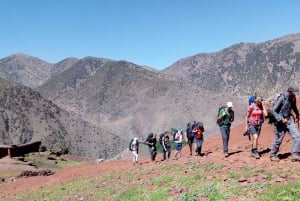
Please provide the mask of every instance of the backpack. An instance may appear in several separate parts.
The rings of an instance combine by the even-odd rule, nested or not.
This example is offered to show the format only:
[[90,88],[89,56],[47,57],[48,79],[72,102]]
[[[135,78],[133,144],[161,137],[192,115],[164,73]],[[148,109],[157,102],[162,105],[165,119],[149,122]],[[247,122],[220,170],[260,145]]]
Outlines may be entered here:
[[254,102],[256,98],[256,96],[252,95],[254,96],[250,96],[248,101],[250,106],[251,105],[254,103]]
[[163,132],[161,135],[160,133],[159,139],[159,143],[162,145],[163,138],[165,134]]
[[[272,110],[272,108],[279,99],[279,97],[284,97],[285,102],[287,99],[287,97],[282,93],[278,94],[277,94],[275,98],[274,98],[269,110],[266,117],[269,118],[269,122],[267,123],[271,124],[276,122],[276,119],[275,118],[270,111]],[[279,112],[280,111],[283,104],[281,104],[279,108],[278,108],[276,112]]]
[[222,110],[226,108],[226,106],[222,105],[224,106],[219,107],[217,114],[217,119],[216,123],[220,126],[221,126],[222,120],[220,119],[218,119],[221,109]]
[[[216,120],[217,125],[221,126],[222,124],[222,119],[218,119],[219,115],[221,110],[225,109],[227,107],[224,105],[220,107],[219,107],[217,115],[217,122]],[[227,111],[229,112],[231,121],[234,119],[234,111],[233,110],[229,110],[231,111]]]
[[178,140],[177,134],[180,134],[180,131],[178,130],[174,132],[173,135],[173,141],[174,141]]
[[131,145],[133,141],[133,139],[131,139],[129,145],[129,150],[132,151]]

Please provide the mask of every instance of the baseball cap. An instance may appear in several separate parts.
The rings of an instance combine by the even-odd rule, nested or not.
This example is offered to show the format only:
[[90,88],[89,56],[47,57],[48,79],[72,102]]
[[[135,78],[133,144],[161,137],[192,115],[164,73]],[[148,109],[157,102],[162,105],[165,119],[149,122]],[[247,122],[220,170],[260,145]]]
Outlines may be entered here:
[[233,103],[232,102],[228,102],[226,103],[227,107],[231,107],[232,108],[233,107]]
[[290,86],[290,88],[289,86],[287,91],[290,92],[294,92],[292,93],[299,92],[299,88],[298,87],[294,87]]

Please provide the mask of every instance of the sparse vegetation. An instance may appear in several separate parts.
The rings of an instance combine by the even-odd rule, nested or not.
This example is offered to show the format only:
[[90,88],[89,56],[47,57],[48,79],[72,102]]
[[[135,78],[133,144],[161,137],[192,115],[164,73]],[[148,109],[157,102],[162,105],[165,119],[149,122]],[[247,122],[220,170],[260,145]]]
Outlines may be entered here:
[[[131,200],[159,201],[163,199],[173,201],[196,201],[201,200],[218,201],[229,200],[233,198],[236,200],[281,200],[297,200],[300,196],[300,182],[277,185],[271,185],[266,182],[255,182],[243,187],[237,181],[238,175],[251,174],[258,174],[257,171],[249,166],[242,168],[240,172],[231,171],[228,173],[226,181],[221,180],[217,177],[211,177],[207,179],[210,174],[223,169],[225,165],[208,162],[202,164],[191,162],[187,164],[177,164],[175,167],[174,164],[164,164],[157,166],[161,171],[150,166],[141,166],[133,170],[127,171],[121,171],[117,173],[108,173],[100,176],[84,177],[71,182],[67,182],[51,187],[46,187],[33,190],[29,192],[11,195],[7,200],[17,200],[21,201],[30,200],[90,200],[88,201],[109,200],[115,201],[122,200]],[[264,174],[271,174],[271,173],[264,171]],[[151,176],[155,171],[155,177]],[[254,194],[256,190],[260,194]]]

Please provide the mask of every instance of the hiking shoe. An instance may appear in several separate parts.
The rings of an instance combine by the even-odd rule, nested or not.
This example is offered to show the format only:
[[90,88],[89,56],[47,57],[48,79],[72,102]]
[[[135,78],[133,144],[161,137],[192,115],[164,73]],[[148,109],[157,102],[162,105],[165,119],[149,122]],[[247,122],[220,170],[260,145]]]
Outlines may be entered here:
[[291,157],[291,161],[294,162],[300,162],[300,156],[297,154],[293,154]]
[[224,154],[225,157],[228,157],[229,155],[226,151]]
[[276,156],[272,156],[271,155],[270,160],[275,162],[279,162],[281,160]]
[[257,159],[261,158],[260,157],[259,153],[255,152],[251,152],[251,156]]

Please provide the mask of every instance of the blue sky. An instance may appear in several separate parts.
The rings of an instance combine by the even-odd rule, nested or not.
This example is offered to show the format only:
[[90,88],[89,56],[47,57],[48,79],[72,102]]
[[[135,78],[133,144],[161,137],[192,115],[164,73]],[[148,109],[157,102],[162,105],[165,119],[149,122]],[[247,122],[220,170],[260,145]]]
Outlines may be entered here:
[[216,52],[237,43],[244,42],[252,42],[256,43],[268,41],[289,34],[300,33],[300,1],[296,0],[191,0],[0,0],[0,15],[0,59],[16,53],[23,53],[34,56],[51,63],[56,63],[68,57],[82,58],[89,56],[108,58],[116,60],[126,60],[141,65],[145,65],[160,69],[164,69],[180,59],[200,53]]

